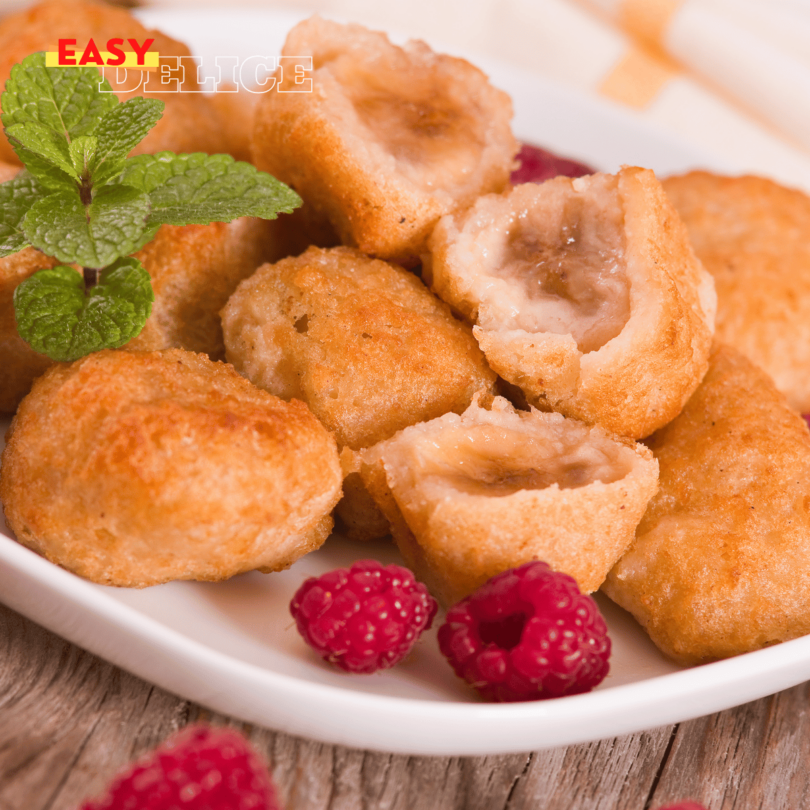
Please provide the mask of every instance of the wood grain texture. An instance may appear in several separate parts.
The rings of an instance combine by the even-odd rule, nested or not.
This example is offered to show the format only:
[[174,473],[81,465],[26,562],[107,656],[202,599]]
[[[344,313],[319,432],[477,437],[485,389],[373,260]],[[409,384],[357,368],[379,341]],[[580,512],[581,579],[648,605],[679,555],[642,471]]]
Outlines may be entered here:
[[796,810],[810,805],[810,719],[807,684],[738,708],[687,723],[593,743],[531,753],[484,757],[407,757],[327,745],[247,725],[213,713],[167,693],[86,653],[0,605],[0,810],[75,810],[85,798],[102,790],[117,770],[186,724],[200,719],[239,727],[268,761],[287,810],[653,810],[688,797],[701,802],[710,810]]

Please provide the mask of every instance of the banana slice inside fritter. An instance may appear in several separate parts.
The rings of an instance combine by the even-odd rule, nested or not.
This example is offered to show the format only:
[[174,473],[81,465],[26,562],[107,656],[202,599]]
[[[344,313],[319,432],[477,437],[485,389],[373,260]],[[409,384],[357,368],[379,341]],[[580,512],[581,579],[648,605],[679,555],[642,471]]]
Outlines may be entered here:
[[425,274],[439,296],[475,325],[474,332],[493,369],[505,379],[521,388],[530,402],[543,410],[555,410],[633,438],[643,437],[675,417],[706,371],[715,307],[713,282],[693,253],[684,228],[651,171],[626,167],[616,175],[597,174],[572,180],[563,178],[515,187],[508,195],[482,197],[466,214],[443,217],[429,241],[430,255]]
[[495,398],[489,411],[475,402],[460,416],[451,414],[405,429],[388,440],[359,453],[363,480],[391,524],[394,537],[407,562],[443,602],[454,603],[497,573],[535,558],[575,577],[583,591],[594,591],[631,541],[647,503],[657,489],[657,465],[648,449],[629,440],[614,438],[601,429],[555,414],[517,411],[503,398]]

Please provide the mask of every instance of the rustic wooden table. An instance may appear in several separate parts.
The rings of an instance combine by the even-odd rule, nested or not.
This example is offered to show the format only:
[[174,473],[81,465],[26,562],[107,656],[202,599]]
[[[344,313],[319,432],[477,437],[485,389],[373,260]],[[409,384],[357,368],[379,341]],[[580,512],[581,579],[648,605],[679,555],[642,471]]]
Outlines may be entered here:
[[74,810],[84,798],[99,791],[123,764],[155,746],[178,728],[199,718],[240,727],[269,761],[287,810],[545,810],[652,810],[687,797],[701,802],[711,810],[799,810],[810,806],[810,720],[807,684],[738,708],[690,722],[599,742],[537,752],[487,757],[406,757],[330,746],[239,723],[164,692],[74,646],[0,605],[0,810]]

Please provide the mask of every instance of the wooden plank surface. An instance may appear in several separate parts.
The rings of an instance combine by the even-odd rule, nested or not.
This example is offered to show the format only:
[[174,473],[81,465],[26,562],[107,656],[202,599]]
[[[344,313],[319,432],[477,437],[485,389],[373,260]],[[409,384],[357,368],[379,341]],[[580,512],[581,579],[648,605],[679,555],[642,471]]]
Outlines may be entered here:
[[152,686],[79,649],[0,605],[0,810],[75,810],[82,800],[101,789],[121,766],[159,743],[177,729],[198,719],[239,726],[269,761],[287,810],[650,810],[691,797],[712,810],[796,810],[810,806],[810,726],[808,684],[738,708],[690,722],[599,742],[531,753],[484,757],[412,757],[369,752],[322,744],[251,726],[209,712]]

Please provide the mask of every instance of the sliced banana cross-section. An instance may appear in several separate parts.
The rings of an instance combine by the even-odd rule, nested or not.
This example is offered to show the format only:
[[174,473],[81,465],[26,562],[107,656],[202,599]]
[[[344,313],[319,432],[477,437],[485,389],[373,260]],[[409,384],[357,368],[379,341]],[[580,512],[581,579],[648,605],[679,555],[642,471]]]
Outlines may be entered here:
[[559,414],[517,411],[503,398],[494,398],[490,410],[480,406],[478,398],[461,416],[451,414],[407,428],[390,439],[361,452],[363,481],[392,525],[393,535],[406,561],[437,597],[450,604],[460,600],[496,573],[537,558],[575,577],[583,591],[594,592],[629,544],[649,500],[657,490],[657,464],[647,448]]

